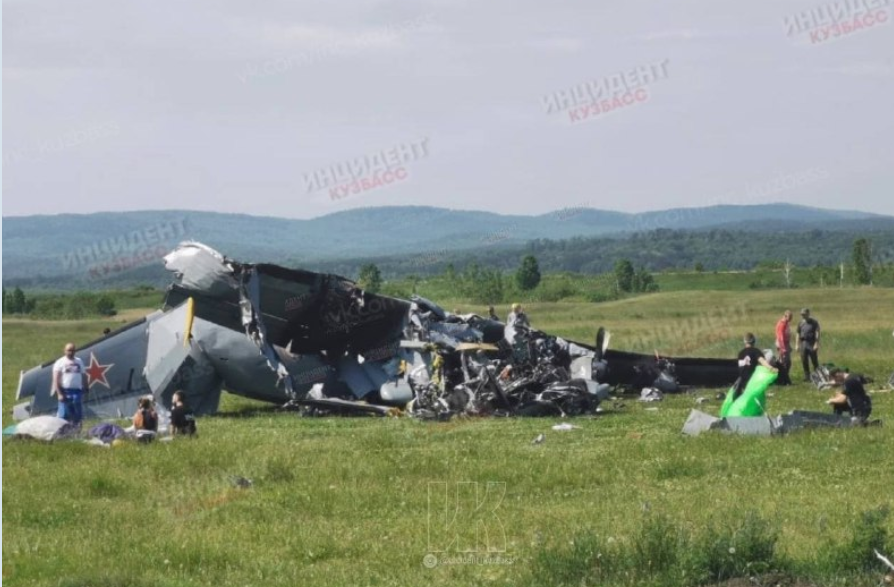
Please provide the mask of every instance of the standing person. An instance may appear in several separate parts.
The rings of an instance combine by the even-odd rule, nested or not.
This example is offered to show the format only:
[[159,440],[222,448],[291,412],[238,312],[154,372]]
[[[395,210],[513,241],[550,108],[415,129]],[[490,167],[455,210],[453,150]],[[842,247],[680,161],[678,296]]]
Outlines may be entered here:
[[741,396],[747,385],[757,366],[761,365],[773,371],[777,371],[766,359],[761,351],[755,347],[756,341],[755,335],[749,332],[745,336],[743,341],[746,346],[738,354],[739,377],[736,382],[734,392],[734,400]]
[[527,316],[524,312],[522,305],[519,303],[513,303],[511,307],[511,311],[507,318],[507,326],[524,326],[530,328],[530,324]]
[[173,435],[185,435],[192,436],[196,435],[196,431],[195,417],[192,411],[187,407],[182,391],[178,391],[173,394],[172,400],[171,423]]
[[64,356],[56,361],[53,366],[53,391],[58,400],[57,416],[77,425],[83,420],[83,407],[82,402],[83,396],[88,390],[88,379],[83,361],[75,356],[76,346],[70,342],[64,346]]
[[819,367],[818,359],[818,352],[820,344],[820,326],[817,320],[811,317],[809,308],[804,307],[800,312],[802,319],[797,328],[797,344],[801,358],[805,382],[810,382],[810,362],[814,371]]
[[792,384],[789,373],[791,366],[791,338],[790,323],[793,316],[791,310],[785,310],[783,315],[776,325],[776,345],[778,360],[779,375],[775,384],[785,386]]

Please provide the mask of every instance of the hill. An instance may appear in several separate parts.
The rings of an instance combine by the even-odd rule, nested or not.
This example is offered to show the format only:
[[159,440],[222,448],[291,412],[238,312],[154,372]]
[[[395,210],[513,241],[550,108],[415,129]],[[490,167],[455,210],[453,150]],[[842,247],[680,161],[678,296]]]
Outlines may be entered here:
[[[783,204],[752,206],[716,206],[631,214],[575,206],[540,216],[503,215],[478,211],[463,211],[426,207],[387,207],[350,210],[308,220],[301,220],[189,211],[157,211],[3,218],[3,283],[46,288],[78,287],[91,289],[168,281],[158,259],[181,240],[192,239],[207,243],[233,258],[315,268],[357,266],[343,261],[372,258],[391,258],[419,266],[418,253],[436,251],[441,259],[465,251],[466,256],[505,256],[514,260],[529,241],[558,242],[569,239],[601,238],[597,246],[604,248],[619,237],[656,230],[691,231],[742,230],[769,234],[782,230],[811,230],[842,234],[894,228],[894,218],[858,212],[824,210]],[[587,272],[597,270],[582,262],[569,264],[566,256],[556,267]],[[557,247],[576,249],[578,239]],[[607,259],[605,252],[596,257]]]

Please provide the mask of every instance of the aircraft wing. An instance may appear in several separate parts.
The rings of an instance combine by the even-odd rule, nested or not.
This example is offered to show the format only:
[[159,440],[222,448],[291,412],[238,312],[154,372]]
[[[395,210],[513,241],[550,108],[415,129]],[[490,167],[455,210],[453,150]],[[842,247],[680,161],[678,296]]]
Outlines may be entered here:
[[[148,325],[160,312],[129,324],[107,335],[79,347],[76,355],[84,362],[88,379],[88,391],[85,395],[84,410],[86,417],[128,417],[135,411],[137,399],[151,391],[143,374],[146,358]],[[21,373],[16,400],[27,400],[14,408],[14,418],[21,419],[42,414],[54,414],[57,409],[57,400],[52,391],[52,369],[55,359]]]

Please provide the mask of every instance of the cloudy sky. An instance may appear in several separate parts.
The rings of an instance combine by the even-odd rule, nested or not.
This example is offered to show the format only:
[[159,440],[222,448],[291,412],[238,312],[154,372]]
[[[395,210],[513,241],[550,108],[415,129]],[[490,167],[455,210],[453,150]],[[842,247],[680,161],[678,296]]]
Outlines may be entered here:
[[413,204],[534,214],[574,205],[633,211],[724,203],[787,202],[894,214],[894,4],[889,0],[719,2],[715,0],[629,0],[622,2],[499,0],[361,0],[346,2],[195,0],[3,0],[3,215],[159,209],[193,209],[305,218],[357,207]]

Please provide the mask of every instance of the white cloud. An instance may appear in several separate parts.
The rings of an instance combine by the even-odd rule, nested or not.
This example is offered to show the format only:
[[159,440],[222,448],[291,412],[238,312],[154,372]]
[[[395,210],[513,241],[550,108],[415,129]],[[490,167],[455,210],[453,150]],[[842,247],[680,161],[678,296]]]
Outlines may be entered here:
[[400,42],[400,34],[392,27],[369,27],[358,30],[341,29],[322,25],[290,24],[264,24],[261,29],[259,39],[278,48],[299,51],[318,51],[322,48],[341,48],[346,50],[360,48],[371,49],[396,47]]
[[549,50],[563,53],[574,54],[579,53],[586,47],[586,43],[582,38],[566,37],[551,37],[543,39],[534,39],[530,41],[530,45],[535,48]]
[[[812,49],[792,45],[779,25],[787,12],[770,0],[715,6],[716,0],[685,0],[672,6],[660,0],[610,6],[579,0],[546,5],[532,0],[347,0],[338,4],[305,0],[268,0],[261,5],[234,0],[119,2],[112,0],[4,0],[4,147],[22,155],[4,172],[3,212],[16,214],[144,208],[204,208],[233,213],[275,209],[288,216],[307,217],[323,211],[302,200],[302,174],[316,166],[419,136],[432,137],[431,160],[413,170],[411,180],[368,201],[528,213],[545,212],[588,200],[629,210],[659,209],[671,204],[696,205],[706,191],[697,178],[706,177],[729,190],[751,177],[772,177],[772,169],[849,168],[893,151],[894,127],[888,98],[893,92],[889,37],[879,34]],[[539,97],[574,83],[664,59],[672,62],[668,83],[655,86],[648,103],[574,128],[543,113]],[[828,187],[829,195],[859,209],[894,213],[888,193],[894,168],[882,163],[866,171],[861,191]],[[107,121],[117,123],[120,133],[50,152],[42,142]],[[822,194],[813,184],[791,197],[806,205]]]
[[894,66],[890,63],[870,62],[852,64],[821,68],[814,70],[820,73],[830,73],[851,76],[887,78],[894,78]]
[[689,41],[694,39],[703,35],[693,29],[686,28],[688,29],[683,29],[663,31],[642,34],[637,36],[638,40],[649,41],[659,41],[676,40]]

